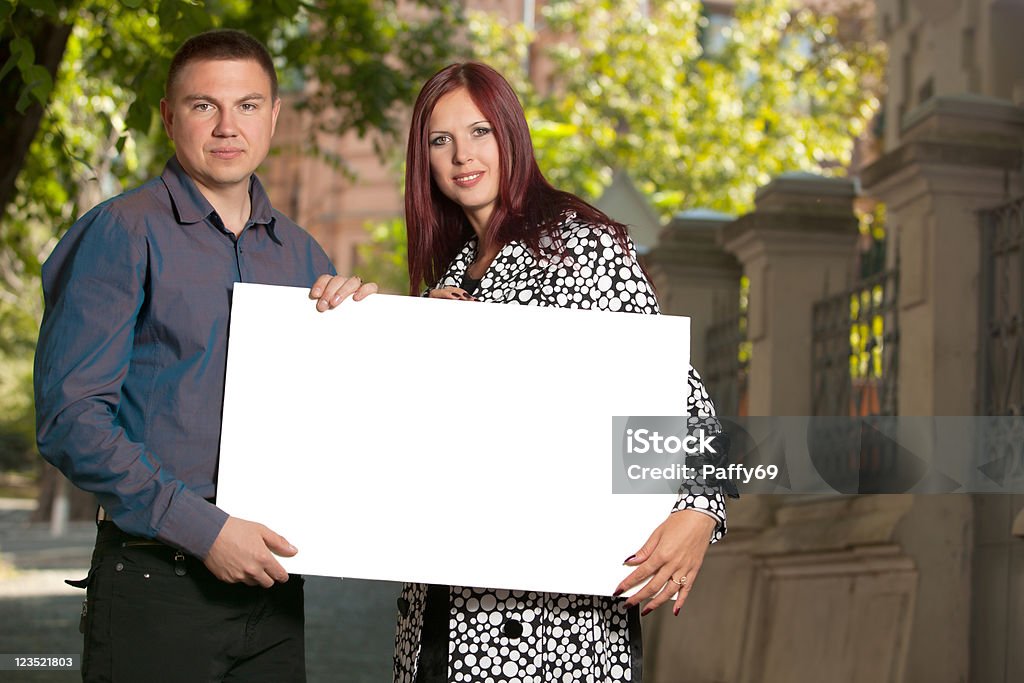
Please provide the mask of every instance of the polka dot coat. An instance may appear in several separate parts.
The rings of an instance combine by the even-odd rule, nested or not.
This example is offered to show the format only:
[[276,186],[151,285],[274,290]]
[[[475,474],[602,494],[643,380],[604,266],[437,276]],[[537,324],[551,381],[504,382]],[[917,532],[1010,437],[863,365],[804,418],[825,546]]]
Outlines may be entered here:
[[[394,661],[394,676],[396,683],[468,682],[478,683],[521,682],[526,683],[640,681],[642,656],[638,608],[625,609],[623,600],[600,596],[515,591],[455,586],[434,586],[406,583],[398,601],[399,613]],[[631,241],[624,251],[606,228],[568,219],[560,229],[566,251],[561,258],[537,256],[521,243],[509,243],[499,252],[473,293],[479,301],[656,314],[659,308],[653,291],[638,263]],[[719,521],[711,542],[719,541],[726,531],[724,498],[717,488],[699,479],[686,482],[673,509],[698,509]],[[476,256],[477,241],[474,237],[464,246],[436,287],[460,286],[463,275]],[[687,413],[693,417],[711,417],[714,407],[697,373],[691,369]],[[552,244],[549,238],[541,242],[542,252]]]

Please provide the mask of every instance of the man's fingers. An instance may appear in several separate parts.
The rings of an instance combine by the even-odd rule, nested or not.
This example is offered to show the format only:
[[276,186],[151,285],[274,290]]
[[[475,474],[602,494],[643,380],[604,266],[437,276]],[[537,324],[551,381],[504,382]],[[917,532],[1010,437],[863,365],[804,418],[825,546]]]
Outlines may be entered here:
[[364,283],[358,288],[353,296],[353,300],[360,301],[372,294],[378,292],[378,285],[375,283]]
[[321,312],[335,308],[348,297],[352,295],[364,286],[368,288],[356,299],[361,299],[377,291],[377,286],[372,283],[364,283],[359,276],[346,277],[342,276],[335,276],[331,277],[321,276],[316,282],[310,292],[310,298],[317,298],[316,309]]
[[247,577],[246,583],[250,585],[258,585],[264,588],[270,588],[274,585],[275,580],[271,575],[264,571],[263,571],[254,576]]
[[352,294],[361,284],[361,280],[357,277],[345,278],[336,276],[328,282],[317,304],[318,311],[325,311],[336,307],[346,297]]
[[229,517],[204,561],[206,565],[215,576],[225,582],[240,582],[253,586],[271,587],[275,582],[286,582],[289,576],[275,557],[275,553],[282,556],[292,556],[298,551],[283,537],[261,524],[233,517]]
[[263,575],[269,579],[269,584],[260,583],[265,587],[271,587],[275,581],[279,583],[286,583],[289,578],[288,572],[275,560],[271,560],[268,566],[266,566]]
[[326,287],[332,278],[329,274],[324,274],[319,276],[311,288],[309,295],[309,299],[320,299]]
[[270,551],[279,556],[290,557],[295,555],[298,551],[287,539],[268,528],[263,527],[263,540]]

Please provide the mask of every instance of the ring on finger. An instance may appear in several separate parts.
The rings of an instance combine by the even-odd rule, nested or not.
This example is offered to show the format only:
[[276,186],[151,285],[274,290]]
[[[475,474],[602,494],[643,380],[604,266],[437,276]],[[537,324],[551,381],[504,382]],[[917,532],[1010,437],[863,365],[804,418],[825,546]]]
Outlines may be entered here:
[[685,586],[687,583],[687,577],[684,575],[678,580],[673,577],[670,577],[673,583],[679,586]]

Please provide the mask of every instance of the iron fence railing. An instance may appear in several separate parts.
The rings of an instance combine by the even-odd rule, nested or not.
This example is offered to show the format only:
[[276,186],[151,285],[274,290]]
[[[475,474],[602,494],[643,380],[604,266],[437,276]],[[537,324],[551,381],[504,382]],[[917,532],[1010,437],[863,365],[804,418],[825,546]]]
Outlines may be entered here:
[[815,303],[812,312],[812,414],[823,416],[887,416],[896,414],[898,391],[898,350],[899,340],[898,307],[899,268],[898,259],[895,267],[862,280],[843,292],[830,296]]

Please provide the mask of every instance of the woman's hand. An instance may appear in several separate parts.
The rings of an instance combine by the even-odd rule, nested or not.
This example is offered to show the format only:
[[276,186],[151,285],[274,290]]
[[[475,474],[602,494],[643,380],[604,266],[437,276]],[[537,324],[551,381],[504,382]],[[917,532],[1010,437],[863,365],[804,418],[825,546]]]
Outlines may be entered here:
[[374,283],[363,283],[362,279],[357,276],[347,277],[339,275],[332,276],[325,273],[319,277],[310,289],[309,298],[317,300],[316,307],[318,311],[323,312],[335,308],[350,295],[354,301],[359,301],[378,291],[378,286]]
[[652,598],[640,615],[646,615],[677,594],[672,612],[677,615],[696,580],[717,521],[710,516],[697,511],[684,509],[673,513],[657,527],[639,551],[623,564],[637,568],[620,583],[615,592],[616,596],[648,579],[646,585],[626,600],[627,605],[636,605],[648,598]]
[[449,286],[430,290],[428,297],[430,298],[453,299],[467,301],[476,301],[476,299],[463,289]]

